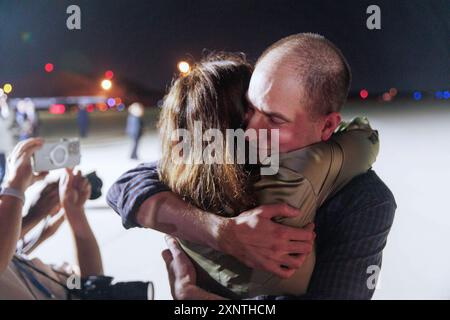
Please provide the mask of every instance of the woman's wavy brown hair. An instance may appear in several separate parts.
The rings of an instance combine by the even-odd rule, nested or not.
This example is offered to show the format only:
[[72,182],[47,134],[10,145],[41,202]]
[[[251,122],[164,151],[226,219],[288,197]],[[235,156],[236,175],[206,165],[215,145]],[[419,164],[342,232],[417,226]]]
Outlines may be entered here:
[[[226,129],[237,129],[242,127],[246,110],[245,96],[253,69],[243,55],[224,53],[217,53],[208,56],[194,65],[189,73],[175,78],[169,91],[164,100],[158,125],[162,144],[162,156],[159,166],[160,179],[176,193],[199,208],[222,215],[231,215],[236,214],[254,205],[250,190],[250,177],[244,166],[236,163],[212,164],[205,163],[197,164],[192,161],[184,163],[178,163],[172,160],[172,153],[175,146],[181,141],[172,141],[172,133],[178,129],[185,129],[194,137],[194,121],[201,121],[202,133],[211,128],[220,129],[224,138],[223,145],[223,159],[232,159],[231,149],[235,146],[227,145],[226,136]],[[189,139],[189,150],[194,150],[193,139]],[[194,152],[189,152],[185,159],[192,159]],[[203,150],[209,142],[203,142]]]

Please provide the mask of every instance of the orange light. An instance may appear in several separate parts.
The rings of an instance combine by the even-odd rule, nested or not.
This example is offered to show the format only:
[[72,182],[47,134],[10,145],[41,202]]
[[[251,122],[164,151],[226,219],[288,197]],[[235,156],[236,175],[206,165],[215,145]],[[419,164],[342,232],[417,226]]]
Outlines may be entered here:
[[178,69],[181,73],[186,74],[190,71],[190,67],[189,63],[185,61],[182,61],[178,63]]
[[112,87],[112,82],[110,80],[106,79],[104,79],[101,83],[101,87],[105,90],[110,90]]

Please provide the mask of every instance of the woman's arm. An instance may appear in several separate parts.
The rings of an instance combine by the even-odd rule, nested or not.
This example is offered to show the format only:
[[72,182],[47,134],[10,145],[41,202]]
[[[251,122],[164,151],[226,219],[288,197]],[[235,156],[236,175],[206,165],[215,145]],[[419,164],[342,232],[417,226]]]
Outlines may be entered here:
[[91,192],[91,187],[87,179],[81,176],[81,173],[74,174],[71,169],[67,169],[67,174],[60,182],[60,194],[61,204],[66,214],[67,219],[70,225],[75,243],[77,258],[82,277],[94,275],[103,275],[103,269],[101,256],[98,244],[86,217],[84,209],[84,205],[88,198]]

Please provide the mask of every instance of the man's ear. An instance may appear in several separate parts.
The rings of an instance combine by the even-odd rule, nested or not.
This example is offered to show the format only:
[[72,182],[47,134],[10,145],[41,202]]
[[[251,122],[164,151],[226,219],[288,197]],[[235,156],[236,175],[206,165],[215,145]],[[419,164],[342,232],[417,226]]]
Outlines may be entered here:
[[333,112],[325,116],[322,129],[321,136],[322,141],[327,141],[331,136],[341,121],[341,116],[339,112]]

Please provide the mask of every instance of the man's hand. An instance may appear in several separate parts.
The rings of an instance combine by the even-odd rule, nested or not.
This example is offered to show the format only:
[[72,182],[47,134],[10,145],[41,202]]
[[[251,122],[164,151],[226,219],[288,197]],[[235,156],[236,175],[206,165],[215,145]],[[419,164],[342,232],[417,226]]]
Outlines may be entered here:
[[166,241],[169,249],[167,249],[162,252],[162,256],[166,264],[172,295],[175,300],[214,300],[223,299],[223,298],[199,288],[196,284],[196,272],[194,266],[188,257],[183,251],[175,238],[166,235]]
[[42,147],[44,141],[40,138],[32,138],[18,143],[8,158],[8,175],[7,186],[16,189],[20,191],[25,192],[27,188],[37,181],[43,179],[49,172],[43,172],[36,175],[33,174],[31,163],[31,158],[34,153]]
[[308,254],[312,252],[313,248],[313,242],[315,238],[314,225],[310,224],[303,228],[295,228],[277,223],[272,220],[275,217],[294,217],[302,213],[286,204],[275,204],[273,205],[263,205],[245,212],[234,218],[225,219],[223,225],[220,229],[219,234],[219,246],[222,251],[235,257],[250,267],[265,270],[275,274],[282,278],[289,278],[304,262]]

